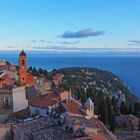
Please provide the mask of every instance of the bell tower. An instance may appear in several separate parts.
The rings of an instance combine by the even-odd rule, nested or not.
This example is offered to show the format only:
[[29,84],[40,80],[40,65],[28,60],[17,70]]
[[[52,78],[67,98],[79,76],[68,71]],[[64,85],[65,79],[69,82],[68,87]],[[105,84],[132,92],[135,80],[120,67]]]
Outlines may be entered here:
[[26,53],[25,54],[24,50],[22,50],[19,56],[19,75],[20,75],[19,79],[20,81],[20,85],[26,85],[26,82],[27,78],[26,80],[27,72],[27,64],[26,60],[27,62]]

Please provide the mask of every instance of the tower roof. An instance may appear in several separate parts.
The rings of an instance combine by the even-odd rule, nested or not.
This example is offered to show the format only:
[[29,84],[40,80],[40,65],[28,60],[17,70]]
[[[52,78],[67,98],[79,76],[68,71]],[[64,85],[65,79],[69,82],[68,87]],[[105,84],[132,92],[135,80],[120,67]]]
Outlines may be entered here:
[[20,56],[26,56],[26,54],[22,48],[21,54],[20,52]]
[[93,105],[93,103],[90,97],[89,97],[85,104],[87,106]]

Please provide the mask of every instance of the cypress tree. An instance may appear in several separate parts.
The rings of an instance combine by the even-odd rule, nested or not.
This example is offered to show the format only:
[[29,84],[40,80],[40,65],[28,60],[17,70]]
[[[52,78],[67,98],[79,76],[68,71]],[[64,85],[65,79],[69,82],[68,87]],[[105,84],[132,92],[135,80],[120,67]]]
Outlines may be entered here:
[[111,109],[110,113],[111,111],[110,116],[110,130],[114,132],[116,127],[116,124],[115,113],[113,109]]
[[124,115],[129,114],[128,111],[128,109],[125,103],[123,102],[121,103],[120,112],[122,114],[126,114]]
[[138,102],[135,102],[134,107],[133,111],[134,110],[133,112],[135,116],[136,116],[139,109],[140,109],[139,104]]
[[139,131],[140,129],[140,118],[139,120]]
[[112,97],[111,104],[112,102],[113,109],[116,115],[119,115],[120,114],[119,107],[117,101],[115,97]]
[[109,129],[114,132],[116,127],[116,123],[115,114],[112,104],[111,103],[110,97],[109,99],[108,95],[106,99],[108,111],[108,119]]
[[81,101],[82,105],[84,105],[87,99],[87,97],[85,93],[84,92],[81,96]]
[[133,112],[131,104],[129,104],[128,114],[129,112],[129,114],[133,114]]
[[111,116],[112,106],[111,102],[108,96],[106,97],[106,101],[108,112],[108,122],[110,125],[111,120]]
[[100,94],[99,95],[99,102],[98,111],[99,119],[106,125],[108,122],[108,111],[106,101],[105,95],[102,93]]

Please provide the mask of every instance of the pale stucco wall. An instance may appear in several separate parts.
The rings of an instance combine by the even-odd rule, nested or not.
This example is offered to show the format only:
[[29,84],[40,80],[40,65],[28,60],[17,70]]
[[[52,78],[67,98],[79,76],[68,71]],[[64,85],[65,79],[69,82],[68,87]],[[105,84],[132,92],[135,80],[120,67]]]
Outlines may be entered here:
[[25,86],[21,86],[23,87],[17,87],[12,90],[13,100],[13,112],[16,112],[27,108],[28,106],[28,100],[26,98],[25,90]]
[[48,109],[36,107],[34,106],[32,106],[30,104],[29,109],[31,112],[31,114],[35,114],[38,113],[38,115],[45,116],[47,116],[47,113]]
[[8,74],[10,78],[17,80],[18,79],[17,72],[18,71],[13,72],[9,71],[6,71],[6,74]]

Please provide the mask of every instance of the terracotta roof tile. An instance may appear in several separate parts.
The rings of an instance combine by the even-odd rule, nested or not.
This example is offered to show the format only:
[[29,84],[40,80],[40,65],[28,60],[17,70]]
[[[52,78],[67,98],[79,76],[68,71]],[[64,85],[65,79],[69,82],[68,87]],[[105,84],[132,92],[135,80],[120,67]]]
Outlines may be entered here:
[[80,114],[80,109],[79,105],[77,101],[73,99],[74,100],[68,100],[67,103],[67,107],[69,112],[74,113]]
[[49,94],[38,96],[30,100],[29,103],[30,105],[35,106],[42,108],[48,108],[46,107],[51,106],[57,103],[60,99],[60,98],[56,93],[52,91],[52,92],[49,93]]

